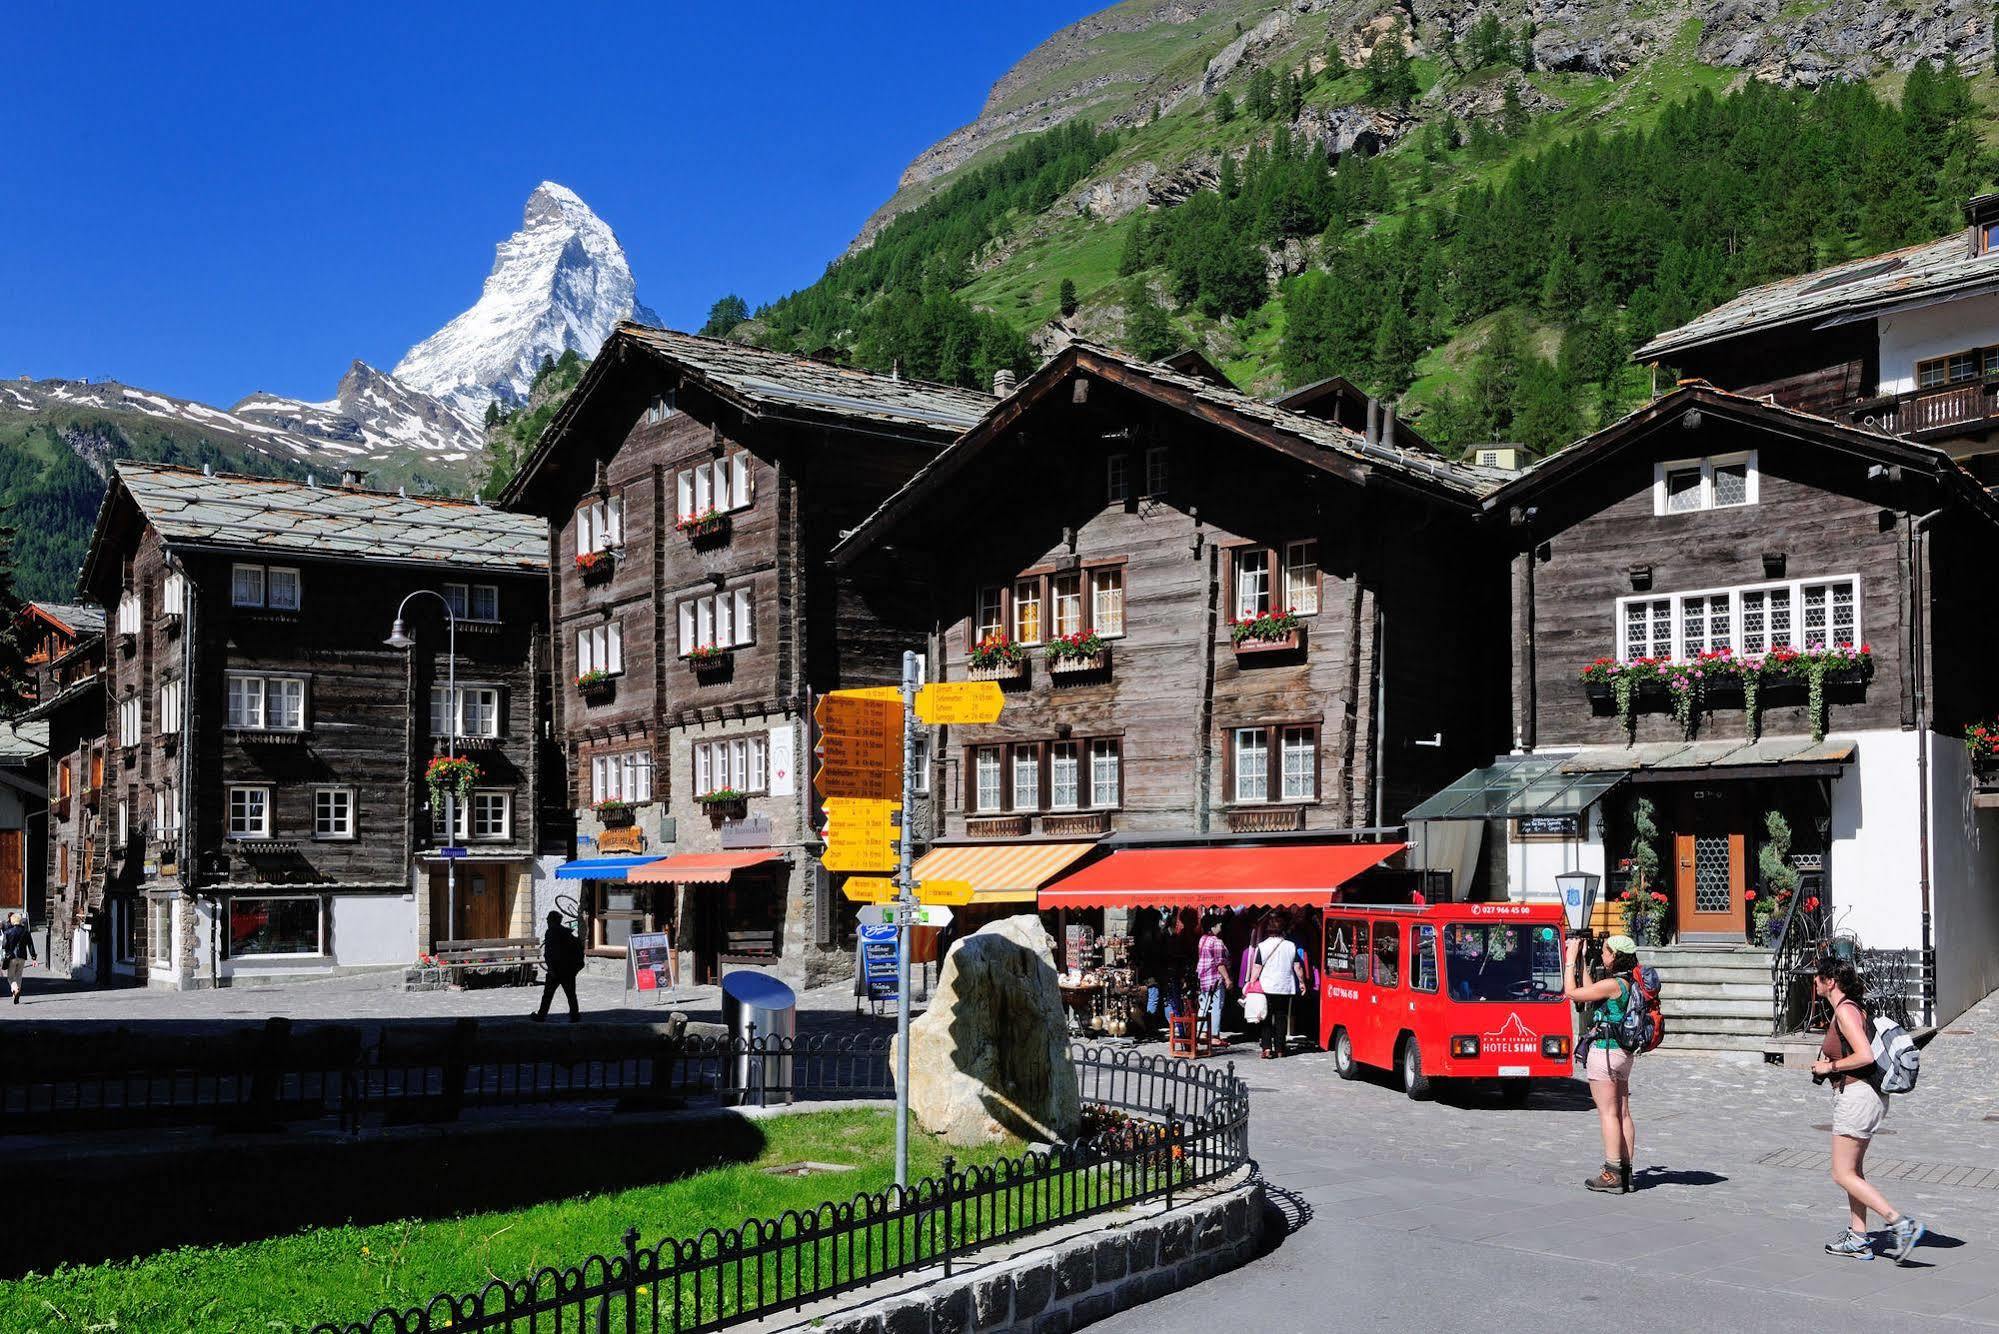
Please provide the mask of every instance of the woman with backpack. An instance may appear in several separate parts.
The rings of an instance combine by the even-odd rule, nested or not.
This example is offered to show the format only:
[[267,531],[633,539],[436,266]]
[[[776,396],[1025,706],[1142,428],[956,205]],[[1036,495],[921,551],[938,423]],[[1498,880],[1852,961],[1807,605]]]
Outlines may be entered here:
[[1580,980],[1577,967],[1584,941],[1579,935],[1568,940],[1564,995],[1568,1000],[1591,1005],[1584,1037],[1587,1047],[1585,1073],[1599,1117],[1604,1155],[1602,1171],[1584,1180],[1585,1188],[1602,1193],[1629,1193],[1635,1137],[1629,1098],[1629,1079],[1635,1053],[1622,1045],[1616,1034],[1628,1008],[1637,1002],[1632,974],[1637,965],[1636,944],[1628,935],[1613,935],[1603,942],[1601,957],[1602,978],[1586,984]]
[[1887,1113],[1887,1099],[1881,1090],[1868,1017],[1862,1005],[1864,985],[1852,963],[1826,955],[1816,966],[1813,990],[1830,1009],[1833,1017],[1812,1070],[1814,1082],[1830,1082],[1836,1094],[1831,1127],[1831,1178],[1846,1192],[1849,1209],[1848,1228],[1824,1248],[1831,1255],[1870,1261],[1875,1253],[1866,1230],[1869,1209],[1889,1224],[1891,1257],[1901,1263],[1926,1233],[1923,1225],[1899,1212],[1864,1176],[1864,1160],[1869,1143]]

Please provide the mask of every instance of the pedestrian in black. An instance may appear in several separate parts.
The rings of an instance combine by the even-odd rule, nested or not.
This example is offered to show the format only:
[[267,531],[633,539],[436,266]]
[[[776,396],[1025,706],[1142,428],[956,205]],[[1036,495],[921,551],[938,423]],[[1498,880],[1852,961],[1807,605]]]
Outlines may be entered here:
[[0,928],[0,960],[4,960],[5,971],[12,993],[12,1004],[19,1004],[22,996],[23,973],[29,962],[37,959],[31,932],[19,913],[9,913],[5,928]]
[[581,943],[556,910],[547,914],[547,929],[543,941],[543,954],[545,977],[544,989],[539,1008],[530,1018],[538,1022],[545,1021],[556,992],[559,987],[567,999],[570,1023],[581,1020],[576,988],[576,979],[583,967],[583,951]]

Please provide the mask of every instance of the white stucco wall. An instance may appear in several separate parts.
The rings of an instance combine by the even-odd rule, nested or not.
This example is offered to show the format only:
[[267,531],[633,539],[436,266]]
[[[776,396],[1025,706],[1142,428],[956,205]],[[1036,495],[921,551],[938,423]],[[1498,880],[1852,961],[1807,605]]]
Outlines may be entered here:
[[1878,318],[1880,374],[1879,391],[1884,394],[1906,392],[1915,388],[1915,364],[1919,360],[1999,343],[1999,295],[1973,297]]
[[335,960],[341,968],[409,964],[417,953],[417,917],[414,896],[391,894],[336,896],[331,900],[330,942]]
[[1876,949],[1913,949],[1921,946],[1919,801],[1916,777],[1916,733],[1886,730],[1842,734],[1858,744],[1855,761],[1833,787],[1831,888],[1835,928],[1856,932],[1863,946]]
[[1960,740],[1938,736],[1932,738],[1930,773],[1933,862],[1932,883],[1933,936],[1937,944],[1936,1023],[1948,1023],[1999,985],[1999,811],[1972,809],[1968,756]]
[[[1516,901],[1558,902],[1558,892],[1554,876],[1567,871],[1582,870],[1604,877],[1607,873],[1600,808],[1593,807],[1588,811],[1580,840],[1543,840],[1523,841],[1513,837],[1506,848],[1508,897]],[[1600,880],[1599,895],[1604,891],[1604,883]]]

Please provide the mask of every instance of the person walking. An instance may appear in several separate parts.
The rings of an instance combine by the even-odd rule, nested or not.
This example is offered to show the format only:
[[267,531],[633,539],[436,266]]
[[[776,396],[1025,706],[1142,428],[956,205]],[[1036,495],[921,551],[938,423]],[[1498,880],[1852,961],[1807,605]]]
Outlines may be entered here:
[[1636,1133],[1630,1107],[1629,1080],[1635,1054],[1621,1047],[1615,1033],[1628,1007],[1637,1002],[1631,976],[1637,964],[1636,942],[1622,934],[1609,937],[1602,944],[1600,967],[1604,975],[1594,982],[1582,983],[1577,967],[1585,940],[1579,935],[1568,939],[1564,996],[1571,1001],[1591,1005],[1585,1036],[1587,1047],[1585,1074],[1599,1118],[1604,1156],[1603,1169],[1583,1182],[1587,1189],[1604,1193],[1629,1193]]
[[1868,1016],[1863,1006],[1864,984],[1851,962],[1826,956],[1816,965],[1813,993],[1827,1004],[1833,1017],[1812,1070],[1814,1083],[1831,1082],[1835,1098],[1831,1126],[1831,1179],[1846,1192],[1849,1210],[1848,1227],[1824,1248],[1831,1255],[1862,1260],[1874,1259],[1873,1244],[1866,1227],[1870,1209],[1889,1225],[1891,1258],[1903,1262],[1926,1233],[1924,1225],[1898,1211],[1864,1176],[1865,1153],[1887,1112],[1887,1097],[1880,1091]]
[[17,1005],[21,1002],[23,991],[23,974],[30,961],[38,961],[31,931],[19,913],[14,911],[8,915],[5,927],[0,929],[0,959],[4,959],[6,974],[12,995],[12,1003]]
[[583,967],[583,949],[577,937],[565,923],[560,912],[552,910],[547,915],[547,927],[542,950],[545,967],[545,983],[540,1005],[530,1018],[538,1022],[545,1021],[558,987],[567,999],[570,1023],[580,1021],[580,1010],[577,997],[576,980]]
[[1208,1038],[1219,1045],[1221,1037],[1224,1007],[1228,991],[1233,987],[1233,979],[1228,964],[1228,949],[1222,938],[1224,920],[1218,913],[1205,919],[1197,949],[1195,969],[1199,999],[1196,1017],[1205,1022]]
[[1255,949],[1251,964],[1252,972],[1245,984],[1246,989],[1253,987],[1264,996],[1266,1008],[1265,1020],[1260,1037],[1260,1059],[1276,1059],[1285,1056],[1288,1043],[1291,1002],[1304,986],[1304,964],[1297,947],[1287,936],[1287,922],[1281,914],[1273,912],[1263,919],[1260,940]]

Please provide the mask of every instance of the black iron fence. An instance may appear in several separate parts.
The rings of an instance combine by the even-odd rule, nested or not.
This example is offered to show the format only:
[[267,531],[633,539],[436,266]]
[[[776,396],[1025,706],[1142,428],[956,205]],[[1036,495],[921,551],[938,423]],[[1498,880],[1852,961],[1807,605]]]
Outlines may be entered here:
[[960,1170],[950,1158],[936,1177],[799,1212],[645,1245],[637,1228],[625,1233],[620,1255],[591,1255],[572,1267],[547,1268],[516,1282],[494,1281],[476,1293],[438,1295],[420,1306],[382,1309],[363,1321],[315,1325],[312,1334],[477,1334],[483,1331],[593,1331],[597,1334],[690,1334],[789,1310],[925,1266],[940,1265],[947,1276],[954,1259],[980,1246],[1154,1199],[1171,1205],[1176,1193],[1225,1176],[1248,1163],[1248,1093],[1231,1069],[1202,1068],[1186,1062],[1080,1048],[1074,1052],[1085,1105],[1086,1133],[1071,1144]]

